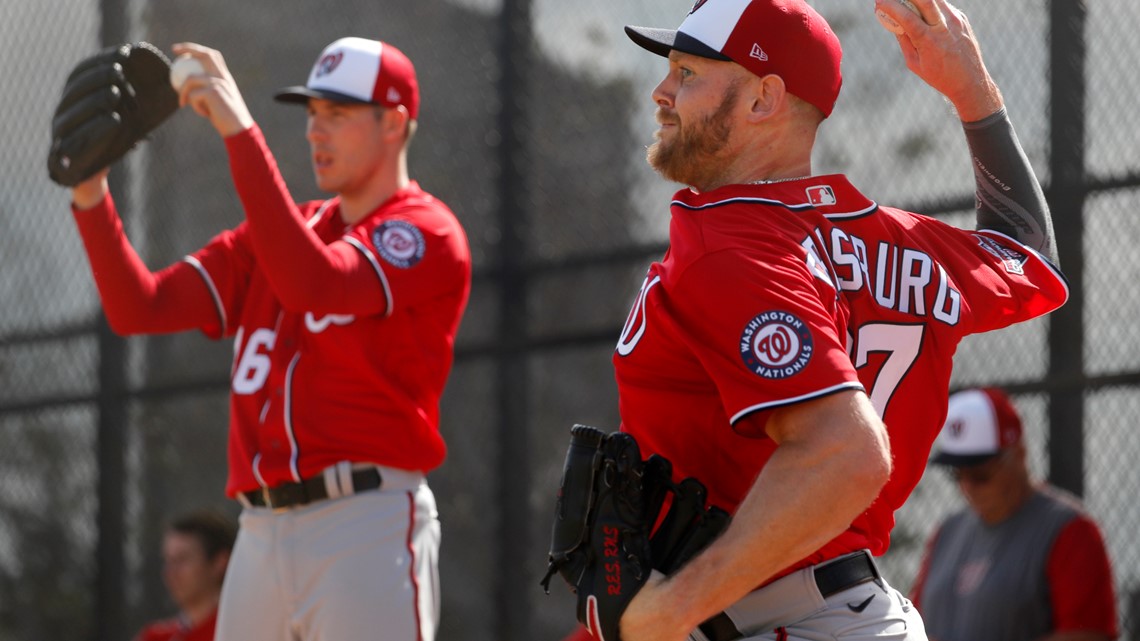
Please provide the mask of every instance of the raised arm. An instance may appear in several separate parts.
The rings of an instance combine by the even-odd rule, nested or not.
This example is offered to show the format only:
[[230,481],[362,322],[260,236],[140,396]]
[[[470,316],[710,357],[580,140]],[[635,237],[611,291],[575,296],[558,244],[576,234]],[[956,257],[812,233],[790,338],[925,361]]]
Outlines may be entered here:
[[72,188],[72,209],[101,299],[105,315],[113,331],[122,335],[164,333],[193,329],[221,328],[215,300],[211,297],[205,282],[192,266],[184,262],[176,263],[156,273],[147,268],[126,236],[110,195],[105,170]]
[[903,33],[895,34],[908,69],[952,102],[962,121],[971,155],[976,185],[976,228],[1000,232],[1039,252],[1056,264],[1055,241],[1049,209],[1042,190],[1006,113],[1001,93],[985,66],[977,39],[966,15],[945,0],[912,0],[922,15],[916,15],[896,0],[876,0],[876,9],[887,14],[902,27]]
[[326,313],[375,314],[385,311],[385,297],[375,271],[356,249],[343,242],[325,243],[310,228],[295,204],[259,129],[252,117],[220,52],[192,43],[180,43],[173,46],[174,53],[191,55],[202,63],[206,73],[190,75],[179,91],[181,103],[192,107],[196,113],[208,119],[226,143],[236,188],[244,208],[257,261],[282,305],[293,311],[309,311]]

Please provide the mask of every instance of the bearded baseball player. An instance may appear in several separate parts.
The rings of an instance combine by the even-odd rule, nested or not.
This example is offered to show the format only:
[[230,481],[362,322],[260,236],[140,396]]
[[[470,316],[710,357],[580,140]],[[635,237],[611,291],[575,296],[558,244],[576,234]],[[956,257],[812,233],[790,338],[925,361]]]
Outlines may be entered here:
[[450,209],[409,179],[405,152],[416,127],[420,96],[413,64],[396,47],[374,40],[344,37],[322,51],[304,85],[281,90],[276,99],[307,107],[307,134],[317,186],[336,196],[324,201],[295,204],[220,52],[193,43],[174,45],[174,53],[195,58],[203,66],[180,86],[179,101],[210,121],[224,141],[246,220],[178,263],[154,273],[144,266],[125,236],[102,171],[73,187],[73,209],[109,323],[122,335],[198,329],[213,338],[234,338],[227,494],[243,504],[239,534],[221,596],[216,638],[225,641],[325,639],[430,641],[436,634],[439,612],[437,569],[440,530],[434,498],[424,476],[444,459],[445,446],[438,430],[440,396],[452,362],[453,341],[470,288],[470,255],[464,231]]
[[[650,577],[621,614],[619,635],[625,641],[926,638],[919,613],[877,570],[873,558],[888,548],[894,515],[920,478],[933,440],[942,425],[955,345],[966,335],[1000,328],[1050,312],[1064,303],[1069,291],[1054,263],[1051,224],[1046,206],[964,14],[943,0],[916,0],[917,14],[894,0],[879,0],[876,7],[902,26],[897,40],[910,69],[952,102],[963,122],[977,174],[977,231],[961,230],[925,216],[876,204],[841,175],[812,175],[811,156],[818,125],[832,113],[841,85],[839,41],[826,21],[803,0],[699,0],[677,30],[626,27],[633,42],[668,60],[668,72],[652,94],[660,127],[647,160],[664,178],[687,185],[671,201],[670,249],[651,265],[619,340],[614,358],[623,432],[634,436],[644,456],[659,455],[671,462],[673,479],[695,478],[707,486],[708,502],[732,513],[731,524],[714,542],[666,578]],[[587,602],[590,627],[603,607]]]

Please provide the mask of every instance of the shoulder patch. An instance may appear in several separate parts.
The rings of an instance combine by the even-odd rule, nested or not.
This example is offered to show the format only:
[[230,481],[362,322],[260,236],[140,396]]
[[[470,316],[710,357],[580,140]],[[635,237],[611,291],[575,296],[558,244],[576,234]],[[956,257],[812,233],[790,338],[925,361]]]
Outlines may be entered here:
[[387,262],[401,269],[407,269],[418,263],[422,258],[425,252],[426,244],[422,233],[414,224],[401,220],[390,220],[382,223],[372,232],[372,242],[379,255]]
[[813,353],[813,339],[807,324],[793,314],[780,311],[771,311],[759,314],[746,324],[740,339],[741,356],[745,365],[754,373],[767,379],[785,379],[798,373],[806,367]]
[[1012,248],[1002,244],[993,239],[980,234],[973,234],[980,247],[997,258],[1002,262],[1007,272],[1019,275],[1024,274],[1023,265],[1028,261],[1028,256]]

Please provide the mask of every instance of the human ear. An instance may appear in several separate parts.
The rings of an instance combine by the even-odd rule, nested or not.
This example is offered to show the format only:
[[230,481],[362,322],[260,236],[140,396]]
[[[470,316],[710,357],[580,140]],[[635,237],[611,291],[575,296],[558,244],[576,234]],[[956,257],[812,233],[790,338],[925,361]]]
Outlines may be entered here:
[[752,100],[749,111],[749,120],[758,122],[769,118],[779,112],[786,102],[787,92],[785,84],[781,77],[773,74],[769,74],[750,83],[749,89]]

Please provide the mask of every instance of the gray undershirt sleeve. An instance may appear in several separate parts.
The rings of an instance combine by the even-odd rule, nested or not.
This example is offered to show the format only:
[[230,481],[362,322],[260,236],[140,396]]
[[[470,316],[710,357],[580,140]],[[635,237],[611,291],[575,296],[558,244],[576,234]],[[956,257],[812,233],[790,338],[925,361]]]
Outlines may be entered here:
[[1056,264],[1055,239],[1049,210],[1046,200],[1004,108],[980,121],[962,123],[973,162],[976,185],[976,228],[992,230],[1005,234],[1034,249]]

